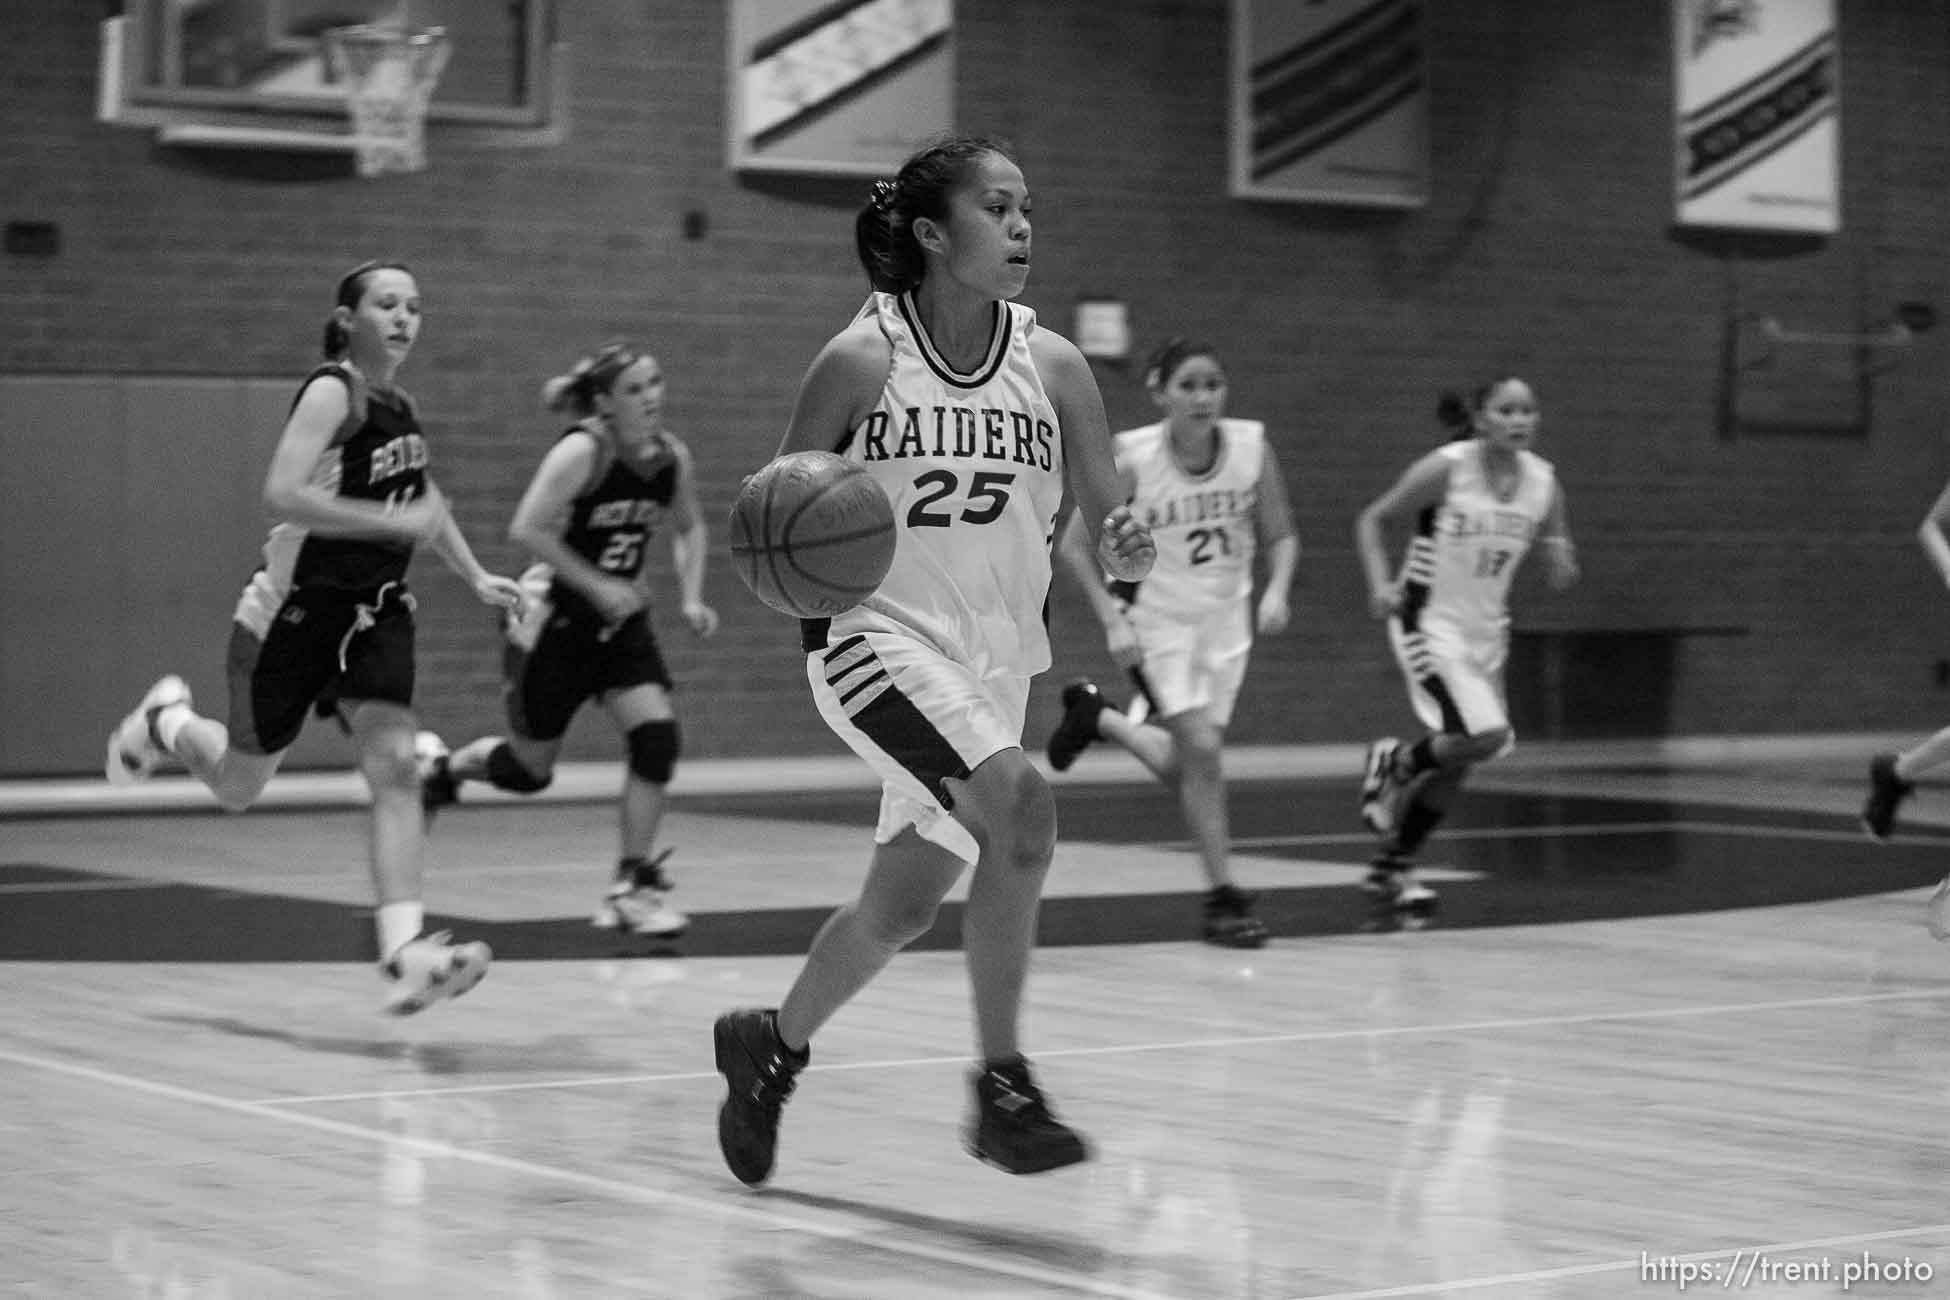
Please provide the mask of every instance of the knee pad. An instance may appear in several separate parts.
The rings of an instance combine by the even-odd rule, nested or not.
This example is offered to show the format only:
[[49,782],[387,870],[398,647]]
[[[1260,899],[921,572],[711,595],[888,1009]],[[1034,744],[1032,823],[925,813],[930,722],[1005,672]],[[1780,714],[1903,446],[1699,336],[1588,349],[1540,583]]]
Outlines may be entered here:
[[489,752],[486,762],[486,774],[490,783],[498,789],[515,793],[530,794],[545,790],[552,782],[552,772],[537,776],[524,767],[514,756],[509,745],[504,742],[497,745]]
[[648,782],[661,785],[669,782],[681,747],[678,723],[673,719],[646,722],[630,729],[627,734],[628,764],[632,774]]

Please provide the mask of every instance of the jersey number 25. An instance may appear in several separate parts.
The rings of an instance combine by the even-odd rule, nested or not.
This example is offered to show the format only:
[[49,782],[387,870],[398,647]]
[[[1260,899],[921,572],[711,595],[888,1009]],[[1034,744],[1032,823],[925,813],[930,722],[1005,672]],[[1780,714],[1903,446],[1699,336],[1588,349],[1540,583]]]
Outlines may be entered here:
[[598,558],[597,565],[605,572],[634,574],[639,562],[644,538],[638,535],[629,533],[619,533],[612,536]]
[[[967,494],[968,502],[959,515],[961,522],[980,525],[991,523],[1000,517],[1009,500],[1009,489],[1016,479],[1013,473],[982,471],[971,475]],[[954,494],[960,485],[957,474],[947,470],[931,470],[917,477],[914,485],[927,489],[910,507],[906,520],[908,528],[947,527],[958,517],[945,509],[930,509],[937,503]]]

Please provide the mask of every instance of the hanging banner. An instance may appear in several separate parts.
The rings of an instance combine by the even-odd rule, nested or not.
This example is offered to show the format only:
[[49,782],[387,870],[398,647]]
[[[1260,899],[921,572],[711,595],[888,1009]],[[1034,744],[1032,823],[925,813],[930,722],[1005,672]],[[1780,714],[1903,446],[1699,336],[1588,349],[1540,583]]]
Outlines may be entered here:
[[1840,124],[1839,43],[1835,0],[1672,0],[1677,218],[1679,225],[1832,234],[1840,229]]
[[733,168],[824,174],[890,175],[923,139],[952,127],[952,0],[729,0],[729,157]]
[[1232,0],[1230,184],[1234,197],[1358,205],[1405,207],[1426,204],[1429,192],[1429,143],[1426,56],[1427,23],[1424,0]]

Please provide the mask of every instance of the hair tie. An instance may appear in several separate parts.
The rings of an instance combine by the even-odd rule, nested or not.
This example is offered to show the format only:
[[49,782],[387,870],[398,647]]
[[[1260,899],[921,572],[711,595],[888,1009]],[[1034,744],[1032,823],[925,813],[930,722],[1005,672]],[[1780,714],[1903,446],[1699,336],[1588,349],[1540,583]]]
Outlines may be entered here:
[[897,196],[897,184],[884,178],[873,182],[870,188],[869,202],[877,210],[884,213],[892,210]]

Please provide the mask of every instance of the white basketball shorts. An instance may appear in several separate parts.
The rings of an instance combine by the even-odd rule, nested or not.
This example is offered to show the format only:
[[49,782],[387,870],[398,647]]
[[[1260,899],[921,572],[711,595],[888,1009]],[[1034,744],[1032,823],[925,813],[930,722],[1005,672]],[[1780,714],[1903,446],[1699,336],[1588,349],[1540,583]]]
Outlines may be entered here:
[[1411,704],[1419,720],[1433,732],[1472,735],[1510,727],[1502,678],[1506,649],[1502,638],[1469,640],[1442,626],[1405,628],[1397,618],[1388,622],[1391,644],[1406,681]]
[[845,634],[824,650],[808,655],[808,678],[818,710],[831,729],[880,776],[884,788],[875,842],[888,843],[907,827],[971,864],[980,856],[974,836],[949,810],[952,799],[943,781],[963,780],[992,755],[1021,745],[1031,679],[1014,675],[983,677],[913,637],[895,632],[868,631]]
[[1241,600],[1207,613],[1201,621],[1190,622],[1134,607],[1128,612],[1143,657],[1138,670],[1150,698],[1149,717],[1164,718],[1199,709],[1220,728],[1228,724],[1246,672],[1253,643],[1249,603]]

